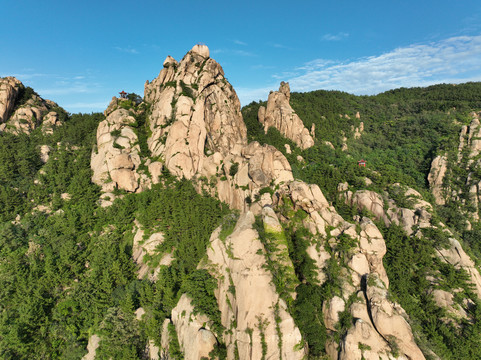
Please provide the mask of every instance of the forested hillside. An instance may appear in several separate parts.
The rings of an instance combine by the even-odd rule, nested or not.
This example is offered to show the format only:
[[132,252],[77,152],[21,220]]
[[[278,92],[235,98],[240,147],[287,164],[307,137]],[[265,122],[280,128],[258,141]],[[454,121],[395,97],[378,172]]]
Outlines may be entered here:
[[[303,151],[272,127],[265,133],[257,118],[259,107],[266,103],[251,103],[242,109],[250,139],[274,145],[289,159],[295,177],[318,185],[340,213],[347,218],[359,215],[378,217],[360,204],[358,208],[347,205],[344,197],[339,196],[339,183],[348,182],[350,191],[369,189],[395,201],[399,206],[412,207],[414,199],[405,196],[397,184],[417,189],[424,199],[434,204],[435,200],[429,190],[428,178],[433,160],[438,154],[449,153],[452,158],[457,156],[461,129],[472,122],[473,112],[481,110],[481,83],[467,83],[458,85],[436,85],[425,88],[397,89],[374,96],[357,96],[337,91],[317,91],[291,94],[291,105],[309,129],[315,124],[316,146]],[[447,245],[447,233],[429,230],[429,240],[421,240],[413,234],[409,236],[397,225],[389,226],[376,222],[386,239],[387,251],[384,262],[391,284],[392,296],[397,299],[411,317],[412,325],[422,339],[442,358],[476,358],[466,346],[477,347],[481,340],[478,306],[472,307],[473,320],[460,328],[443,319],[447,312],[435,304],[432,297],[432,285],[429,281],[430,274],[438,272],[446,277],[440,287],[446,289],[462,289],[467,293],[457,292],[459,302],[471,297],[479,305],[479,298],[470,292],[469,282],[463,272],[447,266],[434,257],[435,247]],[[477,216],[471,217],[467,208],[474,205],[458,198],[449,200],[442,206],[435,206],[433,217],[449,225],[476,263],[480,265],[481,227]],[[448,177],[444,179],[445,186],[455,181],[461,189],[456,189],[461,194],[469,194],[469,186],[462,181],[469,176],[473,182],[481,181],[478,162],[470,169],[463,169],[461,164],[453,164]],[[358,166],[358,160],[366,159],[367,167]],[[288,153],[283,144],[289,144],[292,152]],[[466,227],[466,220],[470,220],[474,223]],[[358,131],[362,121],[363,132]]]
[[[481,221],[481,166],[480,141],[481,82],[394,90],[374,96],[356,96],[334,90],[291,94],[284,83],[276,99],[284,98],[281,111],[271,100],[247,105],[241,110],[237,96],[205,46],[197,45],[179,62],[168,56],[159,77],[146,84],[144,98],[131,93],[127,99],[113,99],[104,114],[70,114],[11,78],[0,136],[0,358],[5,359],[377,359],[481,359]],[[284,134],[302,132],[274,121],[276,111],[300,118],[306,130],[302,147]]]

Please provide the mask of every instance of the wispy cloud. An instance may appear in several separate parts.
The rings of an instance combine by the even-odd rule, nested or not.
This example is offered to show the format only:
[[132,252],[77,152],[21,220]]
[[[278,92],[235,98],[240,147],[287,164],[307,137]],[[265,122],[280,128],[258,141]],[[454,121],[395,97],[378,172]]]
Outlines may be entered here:
[[322,38],[322,40],[327,41],[339,41],[344,39],[348,37],[349,35],[349,34],[344,32],[340,32],[336,34],[329,34],[331,33],[325,34]]
[[106,102],[79,102],[67,104],[63,105],[63,107],[69,109],[79,111],[104,110],[108,105],[108,101]]
[[460,36],[426,44],[419,44],[395,49],[390,52],[380,55],[363,58],[348,62],[337,62],[321,59],[317,59],[296,68],[304,73],[288,78],[291,88],[296,91],[307,91],[317,89],[336,89],[358,94],[372,94],[394,88],[401,87],[423,86],[443,82],[452,82],[477,81],[481,80],[481,36]]
[[257,64],[256,65],[252,65],[250,68],[253,70],[262,70],[273,69],[276,67],[272,65]]
[[20,73],[8,74],[0,73],[0,77],[12,76],[20,80],[21,81],[25,81],[30,80],[36,78],[44,77],[48,77],[55,76],[55,75],[40,73],[33,73],[23,72],[25,73]]
[[295,71],[284,71],[284,72],[273,74],[272,77],[278,80],[285,80],[290,78],[295,77],[299,75],[299,72]]
[[36,91],[43,96],[54,96],[58,95],[77,94],[85,94],[91,92],[91,88],[85,84],[67,85],[60,84],[57,86],[46,88],[40,88]]
[[121,52],[132,54],[139,54],[138,50],[133,48],[129,46],[130,47],[121,47],[115,46],[114,49]]
[[234,44],[243,46],[247,46],[247,43],[244,42],[239,40],[234,40],[234,42],[233,40]]
[[[253,101],[263,100],[267,100],[269,92],[276,89],[276,85],[274,82],[271,86],[262,88],[253,88],[237,87],[236,92],[243,107]],[[279,86],[277,83],[277,87]]]
[[248,57],[252,57],[257,56],[253,53],[248,51],[238,50],[234,50],[233,53],[237,55]]
[[83,75],[77,75],[73,76],[60,76],[52,77],[48,83],[40,84],[36,90],[40,95],[45,96],[72,95],[79,94],[90,94],[97,93],[101,87],[95,80],[87,76]]
[[292,91],[310,91],[320,89],[345,91],[356,94],[374,94],[394,88],[405,87],[426,86],[438,83],[457,83],[471,81],[481,81],[481,36],[458,36],[439,41],[426,44],[418,44],[395,49],[384,54],[344,62],[322,59],[316,59],[296,67],[292,70],[272,75],[275,80],[269,87],[255,88],[237,88],[238,95],[243,105],[260,99],[266,100],[270,90],[278,88],[278,80],[289,81]]
[[257,56],[256,54],[248,51],[236,49],[226,49],[220,48],[222,49],[215,49],[210,52],[213,54],[232,54],[240,56],[249,57],[253,57]]
[[296,70],[303,70],[310,71],[327,67],[328,66],[336,63],[336,62],[332,60],[322,59],[316,59],[311,61],[310,61],[301,66],[297,67]]

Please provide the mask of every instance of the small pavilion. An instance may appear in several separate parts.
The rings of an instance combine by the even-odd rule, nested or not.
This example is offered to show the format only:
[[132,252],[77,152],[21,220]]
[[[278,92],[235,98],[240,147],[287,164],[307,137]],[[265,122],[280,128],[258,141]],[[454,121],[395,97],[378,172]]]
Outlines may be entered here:
[[122,90],[123,91],[119,92],[120,96],[120,98],[125,99],[127,98],[127,94],[126,92]]
[[363,166],[361,167],[366,167],[366,161],[363,159],[358,161],[358,165],[359,167]]

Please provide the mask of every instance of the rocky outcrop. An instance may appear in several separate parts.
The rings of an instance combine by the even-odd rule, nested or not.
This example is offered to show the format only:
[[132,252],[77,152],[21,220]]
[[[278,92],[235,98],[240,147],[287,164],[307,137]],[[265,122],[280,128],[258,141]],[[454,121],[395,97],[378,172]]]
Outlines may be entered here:
[[353,192],[349,190],[349,183],[343,183],[338,185],[338,190],[344,198],[347,204],[356,208],[366,210],[374,215],[377,220],[382,220],[386,223],[389,223],[389,220],[385,213],[384,208],[384,201],[381,195],[373,191],[367,190],[360,190]]
[[[246,128],[240,110],[240,103],[234,90],[225,78],[221,66],[210,57],[207,46],[196,45],[179,63],[169,56],[164,62],[164,67],[157,78],[145,84],[145,101],[151,104],[148,122],[150,136],[147,143],[152,156],[161,161],[149,163],[149,159],[141,159],[137,136],[130,125],[135,121],[133,115],[120,106],[119,99],[114,98],[105,112],[107,118],[99,126],[97,133],[97,147],[92,156],[93,181],[101,186],[104,193],[102,205],[109,205],[115,197],[112,192],[117,188],[131,192],[137,192],[149,187],[151,183],[146,175],[139,171],[142,164],[147,165],[153,182],[163,166],[179,178],[195,179],[200,192],[204,190],[237,209],[247,210],[262,188],[292,180],[291,168],[286,158],[274,147],[267,145],[262,146],[255,142],[247,144]],[[258,214],[262,207],[255,202],[253,210]]]
[[[224,341],[227,347],[228,359],[234,359],[236,348],[240,359],[263,359],[262,338],[268,348],[264,358],[302,359],[306,355],[303,349],[294,350],[296,344],[302,341],[301,335],[292,318],[287,311],[286,303],[280,298],[273,283],[273,279],[266,262],[264,246],[259,239],[259,234],[252,228],[255,220],[253,213],[248,212],[241,215],[231,235],[227,236],[224,240],[220,238],[220,228],[213,233],[207,254],[208,260],[206,267],[218,280],[218,287],[215,293],[222,316],[222,323],[228,330],[224,335]],[[272,226],[269,222],[267,226]]]
[[399,225],[410,235],[414,232],[413,227],[423,228],[430,227],[431,213],[433,212],[432,205],[423,199],[420,193],[413,189],[405,186],[401,186],[398,182],[390,186],[404,198],[409,207],[401,207],[393,200],[389,198],[389,194],[385,193],[384,197],[374,191],[368,190],[359,190],[354,192],[350,191],[348,183],[342,183],[338,185],[338,189],[340,196],[344,198],[346,203],[361,210],[366,210],[373,214],[374,218],[378,220],[382,220],[387,227],[392,223]]
[[[441,289],[434,289],[432,292],[433,298],[436,304],[440,307],[445,309],[448,314],[458,319],[468,319],[468,314],[460,305],[455,302],[454,298],[455,294]],[[443,319],[444,321],[449,320],[447,319]]]
[[[469,125],[462,125],[459,135],[459,142],[457,156],[448,157],[447,153],[436,156],[432,161],[431,168],[428,178],[430,189],[433,194],[438,205],[445,205],[447,201],[453,201],[465,205],[469,205],[468,210],[464,212],[466,216],[466,229],[470,230],[472,221],[478,221],[480,217],[481,188],[478,176],[472,174],[479,173],[481,166],[481,134],[480,117],[481,113],[470,112],[471,121]],[[462,172],[457,171],[453,172],[454,167],[461,168],[466,171],[467,176],[461,176]],[[444,182],[445,177],[449,180]]]
[[365,290],[357,292],[356,297],[349,310],[353,318],[354,324],[348,331],[341,345],[339,356],[331,352],[331,358],[352,359],[370,359],[374,360],[383,359],[424,359],[424,356],[415,342],[409,325],[406,320],[407,316],[402,308],[388,299],[386,286],[374,273],[365,278]]
[[95,359],[96,351],[99,346],[101,338],[98,335],[94,334],[89,337],[87,348],[88,353],[81,359],[84,360],[93,360]]
[[[392,350],[388,343],[376,329],[369,314],[365,294],[364,292],[360,291],[350,308],[350,312],[354,319],[354,323],[347,333],[342,344],[339,357],[345,360],[350,360],[367,359],[365,360],[393,359]],[[331,358],[338,358],[336,353],[331,352]]]
[[397,348],[409,359],[424,359],[424,356],[415,342],[409,325],[405,319],[406,314],[400,306],[393,303],[388,299],[388,294],[387,289],[381,280],[373,275],[369,275],[366,281],[366,297],[370,307],[370,313],[372,318],[372,322],[378,332],[390,345],[392,349]]
[[[149,126],[152,134],[147,141],[152,155],[160,158],[166,168],[177,176],[195,180],[200,191],[204,190],[239,210],[247,210],[264,187],[292,180],[291,168],[286,158],[274,147],[266,145],[262,146],[256,142],[248,144],[246,130],[240,110],[240,103],[234,90],[225,78],[223,70],[217,62],[210,58],[208,48],[203,45],[197,45],[179,62],[168,56],[164,62],[164,66],[158,77],[145,85],[145,100],[151,104],[151,114],[149,118]],[[253,211],[259,214],[261,207],[255,202]]]
[[[266,203],[255,201],[260,198],[260,190],[267,187],[274,186],[293,180],[290,164],[280,151],[269,145],[261,145],[255,141],[245,146],[238,152],[234,152],[223,156],[219,151],[205,158],[202,171],[196,178],[202,181],[199,185],[202,189],[224,201],[234,208],[244,211],[248,209],[258,214]],[[210,179],[210,182],[202,182],[204,179]]]
[[[409,208],[401,207],[393,200],[388,198],[388,193],[384,193],[384,198],[378,194],[369,197],[377,200],[370,202],[358,202],[354,205],[364,209],[370,209],[383,201],[384,214],[379,211],[379,219],[384,219],[387,227],[392,224],[401,225],[408,235],[413,235],[417,237],[424,237],[425,233],[421,229],[430,229],[446,233],[441,238],[447,238],[447,244],[438,245],[439,239],[433,238],[435,253],[440,260],[451,265],[456,269],[464,271],[468,276],[468,282],[472,284],[474,293],[480,298],[481,292],[481,277],[479,271],[472,260],[463,249],[459,241],[455,239],[453,233],[441,222],[433,223],[433,208],[431,204],[424,200],[420,193],[411,188],[394,183],[390,188],[403,198],[403,202],[408,204]],[[432,285],[429,290],[438,306],[444,308],[449,316],[442,321],[451,322],[456,326],[460,325],[456,322],[460,319],[471,319],[468,310],[472,303],[472,299],[467,299],[461,304],[455,303],[453,293],[438,289],[440,279],[428,277]],[[345,183],[338,186],[340,193],[350,202],[358,193],[365,194],[363,190],[353,193],[349,191],[349,185]],[[452,289],[451,292],[462,291],[462,289]],[[390,323],[392,319],[385,318],[386,323]],[[401,310],[401,316],[406,317]],[[411,344],[407,347],[412,349]]]
[[19,80],[13,77],[8,77],[4,78],[0,78],[0,124],[5,123],[8,119],[14,107],[16,98],[20,91],[20,88],[23,86]]
[[102,199],[102,206],[109,206],[115,197],[113,193],[116,189],[124,190],[128,192],[138,192],[149,187],[152,183],[156,183],[162,167],[162,163],[141,158],[139,140],[133,125],[136,123],[135,114],[124,108],[117,106],[118,101],[115,97],[111,103],[107,117],[99,125],[97,129],[97,145],[91,155],[91,167],[93,171],[92,181],[102,187],[103,194]]
[[59,105],[49,100],[44,100],[36,94],[32,93],[29,99],[23,100],[21,104],[17,104],[18,100],[25,90],[24,86],[20,81],[13,77],[0,79],[0,130],[16,134],[23,133],[29,134],[38,127],[42,127],[42,132],[47,135],[52,134],[55,127],[62,125],[57,112],[52,110]]
[[202,169],[204,156],[204,152],[214,153],[219,152],[224,156],[237,149],[247,144],[246,128],[240,112],[240,103],[235,92],[224,76],[223,70],[217,62],[209,57],[209,49],[204,45],[196,45],[184,57],[179,64],[169,56],[164,62],[164,67],[156,79],[145,85],[145,100],[152,104],[152,113],[150,117],[150,128],[152,135],[149,139],[148,144],[153,156],[161,156],[166,166],[173,174],[190,179]]
[[49,159],[49,155],[52,150],[48,145],[42,145],[40,148],[40,159],[42,162],[43,163],[47,163],[47,162]]
[[104,192],[110,193],[117,188],[131,192],[135,192],[139,188],[140,176],[136,171],[141,163],[140,154],[140,148],[138,144],[138,138],[130,125],[135,122],[135,118],[129,114],[128,110],[119,108],[114,111],[103,121],[99,125],[97,131],[97,147],[92,155],[91,164],[93,172],[92,181],[101,186]]
[[147,261],[145,261],[143,257],[155,255],[158,246],[164,242],[164,235],[160,232],[154,232],[147,237],[139,222],[135,219],[135,227],[134,229],[135,233],[133,241],[132,254],[133,261],[138,265],[137,275],[140,280],[147,276],[153,281],[157,280],[160,265],[161,266],[168,266],[172,263],[173,258],[171,253],[164,254],[158,263],[157,268],[152,268]]
[[304,125],[302,121],[289,104],[290,98],[290,88],[288,83],[281,82],[279,91],[270,92],[266,107],[262,106],[259,108],[258,117],[259,122],[264,125],[264,131],[267,133],[269,127],[276,127],[281,133],[281,134],[293,141],[296,145],[302,149],[306,149],[314,145],[314,140],[309,131]]
[[[231,235],[222,236],[220,227],[212,234],[206,258],[199,266],[208,270],[218,284],[215,294],[221,315],[221,323],[228,330],[221,334],[214,334],[209,328],[210,320],[195,312],[187,295],[183,295],[164,325],[162,349],[168,349],[168,336],[165,329],[174,325],[186,359],[207,356],[217,342],[226,344],[228,359],[249,359],[268,358],[301,359],[306,355],[300,332],[286,306],[296,298],[295,288],[299,283],[291,259],[282,223],[305,227],[309,232],[308,254],[316,264],[315,276],[321,285],[327,278],[326,268],[329,262],[336,262],[341,269],[339,294],[325,302],[324,317],[331,336],[338,331],[339,312],[348,311],[370,313],[375,310],[376,301],[350,302],[351,294],[362,294],[366,300],[365,278],[375,276],[380,282],[379,288],[387,289],[389,283],[382,261],[386,248],[383,237],[375,225],[367,218],[357,218],[354,223],[346,222],[328,202],[318,186],[294,180],[289,163],[282,153],[272,146],[248,142],[237,95],[225,78],[222,68],[211,58],[207,47],[197,45],[179,62],[168,56],[158,77],[145,85],[145,101],[150,104],[148,149],[171,173],[180,178],[192,179],[198,191],[213,195],[242,212]],[[135,120],[128,111],[119,107],[119,100],[115,99],[106,111],[106,120],[100,124],[97,134],[97,147],[92,156],[93,179],[108,193],[116,188],[137,193],[150,185],[139,169],[146,160],[141,158],[137,137],[131,125]],[[403,356],[414,353],[409,326],[402,328],[410,334],[391,332],[385,322],[391,320],[380,316],[379,324],[364,315],[363,336],[368,326],[373,349],[380,349],[379,356],[393,350],[390,341],[396,341]],[[307,148],[313,144],[312,138],[289,106],[289,84],[281,84],[280,91],[271,96],[264,117],[265,123],[270,122],[268,112],[280,114],[278,119],[291,121],[286,128],[293,133],[300,125],[309,137],[298,136],[300,147]],[[367,193],[368,201],[364,201],[363,193],[349,195],[354,206],[365,206],[384,219],[383,199],[373,192]],[[329,342],[327,347],[334,358],[346,359],[350,356],[345,350],[359,345],[344,337],[339,343]],[[141,258],[150,251],[151,238],[145,239],[139,229],[134,245],[135,259],[143,268]],[[274,281],[274,273],[281,274],[286,281],[284,293],[279,294]],[[254,225],[256,214],[261,216],[263,227],[262,240]],[[377,329],[386,326],[385,334]],[[407,336],[407,340],[398,339],[397,336]]]
[[469,276],[472,284],[475,285],[473,289],[479,298],[481,298],[481,276],[473,261],[466,253],[463,249],[459,241],[453,238],[449,238],[450,247],[446,249],[444,248],[436,249],[440,257],[445,261],[453,266],[458,269],[464,269]]
[[[361,121],[358,127],[354,127],[354,125],[351,126],[351,130],[353,133],[353,138],[356,139],[360,139],[364,131],[364,122]],[[356,114],[356,118],[360,119],[360,115],[359,118],[357,115],[359,115],[359,112]]]
[[[411,328],[403,318],[407,316],[399,305],[387,300],[386,295],[389,282],[382,260],[386,252],[386,246],[382,234],[373,222],[368,217],[356,218],[357,225],[345,221],[326,200],[317,186],[295,181],[289,183],[287,187],[282,189],[281,195],[288,196],[293,206],[292,216],[301,209],[308,215],[302,222],[314,236],[321,236],[326,239],[331,249],[330,253],[335,254],[335,261],[344,269],[341,275],[341,296],[335,296],[323,304],[324,324],[331,334],[338,331],[339,313],[348,310],[353,314],[355,322],[339,344],[329,340],[326,346],[329,356],[334,359],[359,359],[363,356],[367,359],[393,359],[396,352],[402,358],[425,359],[414,341]],[[327,280],[326,267],[332,257],[323,246],[313,241],[313,245],[308,248],[307,252],[317,265],[318,278],[321,284]],[[352,239],[351,248],[346,252],[345,248],[347,239]],[[383,294],[381,308],[379,306],[381,299],[371,294]],[[357,300],[350,304],[350,297],[356,293]],[[380,315],[374,319],[370,316],[373,312]],[[397,331],[392,330],[391,323],[395,323]],[[369,278],[375,279],[366,287]],[[292,218],[286,218],[287,222],[295,220]],[[285,207],[288,202],[283,204],[276,204]],[[371,293],[367,289],[371,286]],[[330,229],[328,235],[326,228]]]
[[443,186],[443,180],[446,173],[447,167],[447,159],[446,155],[439,155],[432,160],[431,168],[428,176],[428,180],[431,191],[433,194],[437,205],[445,205],[445,197],[442,190]]
[[179,300],[176,306],[172,311],[172,321],[178,334],[178,338],[185,360],[195,360],[205,358],[210,358],[209,354],[214,348],[218,341],[212,331],[207,328],[210,320],[206,315],[196,313],[189,297],[185,293]]
[[42,132],[46,135],[52,135],[54,131],[55,128],[64,124],[60,121],[58,113],[54,111],[50,111],[43,117],[42,122]]

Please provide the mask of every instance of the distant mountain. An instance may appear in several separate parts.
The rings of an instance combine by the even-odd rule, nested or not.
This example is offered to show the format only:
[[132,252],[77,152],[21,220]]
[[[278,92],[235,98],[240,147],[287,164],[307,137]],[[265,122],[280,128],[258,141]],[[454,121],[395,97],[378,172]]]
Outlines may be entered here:
[[76,359],[304,359],[475,359],[481,357],[481,279],[479,268],[481,257],[481,126],[481,83],[392,90],[375,96],[356,96],[332,90],[292,94],[286,82],[264,102],[250,104],[241,109],[237,95],[205,45],[196,45],[179,62],[168,55],[157,78],[146,83],[143,100],[136,93],[113,99],[103,114],[69,114],[11,77],[0,79],[0,357],[7,359],[55,358]]

